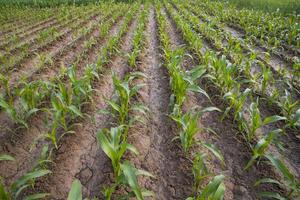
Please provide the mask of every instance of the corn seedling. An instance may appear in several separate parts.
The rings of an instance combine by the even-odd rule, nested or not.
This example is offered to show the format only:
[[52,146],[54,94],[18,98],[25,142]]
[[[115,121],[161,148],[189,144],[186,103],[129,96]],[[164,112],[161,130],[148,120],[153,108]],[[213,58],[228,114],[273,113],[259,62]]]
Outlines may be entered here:
[[19,113],[18,112],[17,108],[15,107],[14,102],[6,102],[5,98],[1,95],[0,96],[0,109],[1,107],[14,123],[19,124],[27,128],[28,126],[25,120],[25,116]]
[[294,100],[289,91],[287,90],[285,90],[285,95],[281,97],[279,97],[279,99],[277,102],[277,103],[282,109],[283,115],[287,117],[288,126],[293,127],[299,122],[299,111],[294,112],[296,111],[294,110],[298,108],[299,102]]
[[203,127],[199,128],[198,125],[198,121],[203,114],[207,112],[217,111],[221,111],[218,108],[214,107],[209,107],[205,108],[200,111],[197,112],[189,111],[184,114],[182,114],[178,105],[175,105],[173,113],[171,114],[171,118],[175,121],[180,129],[180,131],[179,136],[174,138],[174,139],[178,139],[179,138],[181,142],[181,144],[185,153],[188,153],[189,150],[195,142],[195,135],[201,130],[206,129]]
[[227,107],[224,113],[223,118],[227,116],[231,109],[232,110],[233,108],[234,112],[234,119],[238,121],[242,118],[242,113],[244,104],[247,99],[247,98],[251,92],[251,89],[248,88],[246,89],[242,92],[240,92],[240,85],[238,85],[231,91],[226,93],[223,97],[224,99],[229,101],[229,107]]
[[141,84],[137,84],[132,86],[132,82],[135,78],[143,76],[145,77],[144,73],[137,72],[133,73],[132,73],[128,76],[127,76],[123,82],[114,74],[113,75],[113,81],[115,88],[117,97],[117,101],[109,100],[107,100],[110,106],[118,115],[119,120],[119,124],[127,124],[128,116],[128,114],[130,110],[130,99],[135,95],[136,95],[140,88],[141,88],[145,85]]
[[129,150],[136,154],[138,153],[136,149],[131,145],[127,143],[126,139],[124,140],[122,136],[123,135],[124,127],[122,126],[118,126],[120,127],[115,127],[110,129],[110,130],[105,129],[101,130],[98,134],[98,140],[101,146],[101,147],[105,153],[111,160],[114,172],[115,178],[119,177],[121,173],[121,168],[120,170],[121,164],[121,159],[124,154],[127,150]]
[[225,192],[224,177],[225,179],[224,175],[217,175],[204,187],[196,197],[190,197],[185,200],[222,200],[224,196]]
[[67,200],[80,200],[84,199],[82,197],[82,186],[79,180],[77,180],[77,179],[73,181],[72,184],[70,191],[68,195],[68,196]]
[[249,113],[249,123],[245,122],[241,123],[243,124],[242,127],[245,130],[246,134],[246,141],[251,142],[254,138],[256,135],[256,131],[260,128],[268,124],[278,122],[276,121],[285,120],[287,118],[276,115],[271,116],[267,117],[264,119],[261,118],[261,116],[260,112],[258,108],[258,104],[257,102],[253,102],[250,104]]
[[138,200],[144,200],[144,197],[148,197],[152,196],[153,198],[154,194],[150,191],[146,190],[140,187],[137,180],[137,177],[142,175],[143,176],[153,177],[153,175],[146,171],[134,168],[128,161],[125,161],[125,162],[121,164],[122,175],[121,179],[121,183],[129,187],[132,191],[133,192],[129,192],[128,197],[134,197]]
[[[5,200],[9,200],[18,199],[22,194],[26,188],[30,187],[34,187],[34,183],[36,179],[44,176],[51,173],[51,171],[47,170],[36,170],[26,174],[18,179],[10,186],[10,190],[6,191],[5,187],[0,180],[0,195],[1,199]],[[50,195],[47,193],[37,193],[36,194],[26,195],[22,197],[25,199],[43,199]]]
[[261,158],[265,156],[266,151],[268,148],[273,142],[278,134],[279,133],[283,131],[281,129],[277,129],[277,130],[272,131],[266,136],[259,140],[255,146],[254,145],[252,156],[248,163],[247,164],[245,168],[245,170],[249,169],[255,162],[256,160]]
[[[271,154],[266,155],[266,157],[270,162],[272,166],[274,166],[277,170],[277,171],[281,173],[283,177],[283,183],[280,182],[271,178],[266,178],[259,180],[255,183],[255,187],[256,186],[263,184],[273,184],[280,185],[284,184],[288,187],[289,191],[288,196],[286,196],[290,199],[296,198],[296,199],[300,197],[300,180],[295,177],[289,170],[287,166],[285,165],[283,161],[276,157]],[[272,191],[268,191],[266,192],[261,192],[260,195],[263,198],[270,198],[283,199],[287,199],[283,197],[278,193]]]

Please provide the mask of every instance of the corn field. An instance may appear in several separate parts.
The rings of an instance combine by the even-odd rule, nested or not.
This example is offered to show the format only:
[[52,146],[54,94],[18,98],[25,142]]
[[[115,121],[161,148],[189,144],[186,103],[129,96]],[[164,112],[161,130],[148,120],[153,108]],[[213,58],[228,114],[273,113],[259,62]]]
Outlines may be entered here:
[[32,200],[36,199],[67,200],[124,200],[129,199],[146,200],[150,199],[161,200],[300,200],[300,15],[237,8],[227,2],[204,0],[165,0],[122,2],[96,1],[67,1],[64,5],[57,1],[14,1],[6,5],[4,1],[0,1],[0,190],[0,200]]

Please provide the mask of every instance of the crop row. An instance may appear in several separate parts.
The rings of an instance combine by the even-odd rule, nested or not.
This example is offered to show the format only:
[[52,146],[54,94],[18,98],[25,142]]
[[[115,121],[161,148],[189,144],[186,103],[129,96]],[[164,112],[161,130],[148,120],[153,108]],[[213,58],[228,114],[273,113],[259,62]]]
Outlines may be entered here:
[[[249,169],[254,163],[263,158],[267,158],[270,162],[284,177],[284,182],[290,190],[289,196],[295,196],[299,195],[299,188],[296,189],[297,179],[292,174],[282,160],[273,155],[268,152],[268,148],[275,142],[276,135],[283,131],[279,129],[274,130],[270,130],[262,136],[259,133],[259,129],[268,124],[273,123],[279,120],[285,120],[287,119],[276,115],[264,118],[263,119],[258,108],[259,101],[254,101],[249,104],[251,93],[251,89],[241,90],[243,82],[238,78],[239,70],[227,60],[225,56],[218,56],[212,51],[205,50],[203,55],[202,50],[202,40],[193,30],[192,26],[167,3],[167,8],[183,35],[185,40],[187,41],[190,46],[191,50],[195,52],[199,59],[208,68],[206,68],[209,73],[209,79],[220,91],[225,101],[229,105],[225,112],[225,117],[230,110],[233,110],[234,120],[237,123],[241,133],[248,145],[253,152],[252,158],[245,167],[245,170]],[[279,196],[279,194],[275,194],[270,191],[261,193],[261,195],[265,197],[269,196]],[[258,182],[262,184],[267,182],[272,179],[264,179]],[[298,117],[298,110],[294,115],[296,122],[299,121]]]
[[[49,99],[52,106],[48,109],[42,109],[33,108],[34,112],[30,112],[33,114],[39,110],[44,110],[50,120],[48,123],[50,126],[49,133],[45,133],[45,138],[52,142],[51,148],[57,148],[59,140],[66,134],[72,132],[70,124],[77,118],[83,117],[82,107],[89,101],[91,100],[93,88],[92,87],[94,81],[99,78],[99,74],[101,71],[103,66],[106,65],[113,52],[118,45],[118,43],[122,36],[126,33],[128,25],[134,15],[134,13],[138,6],[136,3],[131,12],[128,13],[122,27],[116,36],[110,38],[106,45],[99,54],[98,57],[106,60],[106,62],[98,62],[96,64],[85,67],[83,75],[79,77],[76,74],[78,73],[74,65],[67,69],[64,74],[61,74],[59,79],[57,79],[52,83],[43,82],[39,81],[30,83],[30,87],[23,88],[23,92],[27,90],[33,95],[39,95],[39,97],[44,98],[51,92]],[[37,179],[52,172],[48,170],[49,152],[51,151],[48,146],[44,146],[41,153],[41,159],[38,165],[25,175],[15,181],[7,192],[4,191],[0,194],[8,198],[15,198],[23,193],[23,190],[31,185]],[[34,198],[43,198],[49,195],[45,193],[39,193],[25,197],[29,199]],[[121,8],[118,13],[114,13],[113,20],[123,12]],[[6,156],[1,157],[1,160],[13,160],[10,156]],[[34,88],[39,90],[39,94],[31,90]],[[62,84],[64,80],[69,84]],[[30,98],[27,92],[25,96]],[[106,36],[103,31],[102,37]],[[20,123],[25,125],[25,122],[18,122]],[[106,34],[108,34],[108,30],[106,29]],[[33,105],[25,104],[29,106]],[[103,25],[106,26],[105,22]]]

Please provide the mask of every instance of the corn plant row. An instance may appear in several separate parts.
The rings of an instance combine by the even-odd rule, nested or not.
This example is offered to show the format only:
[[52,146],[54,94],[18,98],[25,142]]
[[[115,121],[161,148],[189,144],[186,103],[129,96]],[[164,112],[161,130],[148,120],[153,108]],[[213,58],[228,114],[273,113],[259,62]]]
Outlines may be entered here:
[[[21,21],[21,19],[24,19],[24,22],[30,22],[30,20],[34,20],[34,18],[36,19],[33,15],[29,15],[29,13],[37,13],[37,16],[40,17],[46,17],[51,15],[53,11],[58,9],[48,9],[50,8],[42,9],[37,9],[33,11],[32,10],[32,9],[27,7],[22,9],[20,9],[15,7],[5,6],[7,7],[3,7],[3,12],[1,12],[0,19],[4,26],[11,23],[17,23]],[[2,22],[6,22],[6,24],[4,23]]]
[[[2,176],[1,178],[0,176],[0,195],[1,199],[5,200],[9,200],[18,199],[22,196],[22,199],[30,200],[37,199],[43,199],[50,195],[48,194],[50,193],[42,193],[26,194],[26,190],[29,188],[34,188],[35,184],[37,180],[48,175],[52,173],[48,168],[46,164],[51,162],[51,160],[49,160],[49,151],[48,146],[44,146],[37,163],[30,171],[16,180],[10,185],[6,187],[3,182]],[[15,162],[14,158],[8,155],[0,155],[0,163],[3,162]]]
[[[65,134],[70,133],[69,126],[70,120],[74,120],[79,117],[83,117],[83,114],[81,110],[82,106],[87,102],[91,100],[92,90],[93,92],[92,85],[95,79],[99,79],[98,73],[99,73],[102,67],[90,66],[86,67],[84,75],[79,78],[76,75],[76,68],[73,66],[68,69],[66,73],[68,85],[63,84],[59,79],[56,84],[50,85],[45,85],[52,87],[48,90],[53,92],[50,97],[52,106],[47,112],[51,115],[52,120],[50,124],[51,125],[50,132],[45,134],[46,138],[50,139],[54,147],[58,148],[58,140],[62,138]],[[14,183],[12,185],[10,191],[5,191],[3,183],[0,186],[0,194],[7,199],[12,199],[22,194],[21,192],[26,188],[33,186],[36,179],[52,172],[46,169],[50,161],[49,155],[49,150],[48,146],[44,146],[37,166],[30,172],[23,176]],[[39,199],[44,198],[50,194],[45,193],[38,193],[26,198]],[[13,161],[13,158],[7,155],[1,155],[0,161]],[[126,24],[133,18],[133,14],[137,7],[134,8],[127,16]],[[64,133],[60,135],[60,138],[57,138],[57,131],[62,129]],[[124,163],[125,170],[132,170],[131,166]],[[124,30],[120,31],[124,34],[126,32],[127,26],[124,25]]]
[[136,67],[137,63],[137,59],[140,52],[143,47],[144,43],[143,44],[144,40],[145,37],[144,32],[146,25],[146,20],[148,16],[148,8],[145,8],[142,12],[140,16],[139,23],[137,28],[134,33],[133,42],[133,48],[132,52],[128,55],[129,59],[129,65],[132,67]]
[[149,172],[139,169],[134,168],[130,161],[122,159],[126,152],[129,151],[137,155],[138,153],[137,149],[127,141],[129,128],[132,127],[137,120],[139,116],[130,117],[129,113],[132,111],[137,110],[144,112],[146,108],[138,104],[132,104],[132,100],[139,90],[144,85],[140,84],[133,84],[133,81],[137,78],[145,75],[140,72],[132,72],[126,76],[124,80],[119,80],[115,74],[113,76],[113,81],[115,88],[115,93],[116,99],[112,99],[107,101],[112,111],[112,114],[117,120],[116,126],[109,129],[103,129],[98,132],[98,141],[102,149],[110,159],[113,167],[114,179],[113,183],[105,188],[103,194],[104,192],[105,199],[110,200],[117,188],[129,188],[132,190],[125,195],[127,198],[132,197],[142,200],[148,196],[153,196],[152,192],[144,189],[138,184],[137,177],[141,175],[154,177]]
[[[50,81],[40,81],[42,80],[34,81],[21,81],[17,88],[11,88],[9,84],[9,80],[4,76],[0,76],[2,82],[4,87],[6,97],[1,96],[0,101],[0,106],[15,123],[27,127],[27,122],[30,117],[37,112],[45,109],[39,107],[42,106],[45,99],[49,98],[51,91],[53,91],[57,83],[60,83],[64,78],[67,75],[68,69],[64,68],[61,72],[58,77],[54,77],[54,79]],[[113,18],[117,17],[121,13],[123,9],[121,9],[115,13]],[[107,29],[102,36],[105,37],[108,33]],[[110,24],[110,21],[107,22],[102,25],[106,28],[106,23]],[[70,68],[74,70],[75,66]],[[16,96],[19,99],[15,99]]]
[[[1,38],[1,42],[4,40],[9,41],[9,39],[13,36],[22,37],[24,36],[34,29],[46,23],[53,21],[62,22],[68,19],[71,19],[73,15],[79,12],[82,12],[90,10],[96,10],[97,8],[96,6],[92,6],[80,7],[81,8],[75,7],[64,7],[63,5],[63,7],[55,9],[49,9],[51,16],[49,16],[44,20],[38,20],[40,18],[40,14],[36,14],[38,15],[34,17],[36,21],[24,26],[16,24],[15,30],[11,30],[10,32],[5,33],[4,32],[2,36],[5,38]],[[35,14],[31,13],[30,14],[29,16],[35,16],[33,15]],[[34,12],[32,9],[31,10],[31,12]],[[44,10],[45,14],[47,11]],[[43,13],[41,13],[42,17]],[[40,10],[43,11],[43,9]]]
[[[284,77],[284,79],[289,81],[288,85],[292,83],[296,87],[298,87],[300,78],[299,68],[300,64],[299,58],[295,57],[290,57],[286,55],[282,57],[288,62],[287,66],[280,67],[275,66],[273,67],[269,64],[269,60],[270,54],[268,53],[263,53],[266,55],[257,55],[260,53],[250,47],[249,42],[244,40],[240,40],[222,29],[222,22],[216,17],[212,17],[207,15],[203,13],[202,8],[185,4],[182,4],[182,7],[185,7],[190,11],[202,19],[207,23],[209,23],[212,28],[214,34],[215,29],[218,29],[218,32],[224,39],[218,38],[219,41],[223,41],[226,40],[228,45],[232,46],[231,50],[235,50],[237,47],[240,54],[241,52],[240,47],[248,53],[251,53],[251,55],[256,57],[256,60],[260,61],[264,64],[271,68],[274,72],[278,73]],[[274,54],[280,57],[280,55]]]
[[32,35],[33,35],[42,30],[48,25],[50,26],[55,25],[60,23],[60,21],[55,17],[53,17],[49,19],[38,23],[36,24],[32,27],[29,28],[31,29],[26,29],[21,32],[19,31],[13,32],[13,34],[6,35],[6,37],[1,40],[0,41],[0,48],[5,50],[12,46],[16,45],[23,40],[24,40]]
[[260,11],[256,11],[245,9],[240,10],[226,4],[220,3],[208,3],[208,1],[195,1],[203,7],[203,10],[205,10],[210,14],[220,17],[223,22],[229,23],[233,26],[241,29],[246,32],[246,37],[253,38],[258,38],[259,42],[264,45],[269,49],[273,51],[273,50],[282,51],[279,49],[284,48],[294,51],[297,54],[299,54],[300,41],[299,32],[300,27],[299,22],[300,19],[298,15],[294,14],[290,14],[287,16],[277,12],[267,13]]
[[[227,32],[228,30],[226,31],[226,27],[229,28],[232,28],[222,21],[220,17],[212,15],[207,14],[207,12],[200,6],[202,5],[195,4],[197,5],[184,4],[186,5],[182,5],[185,7],[203,20],[207,22],[211,22],[213,27],[217,28]],[[235,36],[241,38],[241,42],[245,42],[243,44],[244,48],[249,48],[249,46],[255,46],[262,47],[266,52],[264,53],[271,53],[276,56],[281,57],[287,62],[292,63],[297,63],[298,60],[297,57],[293,57],[289,54],[280,53],[280,52],[269,51],[263,47],[261,46],[259,42],[255,42],[256,37],[246,37],[241,30],[237,29],[233,29],[233,31],[238,31],[236,32],[240,33]]]
[[[171,15],[178,27],[181,31],[191,50],[193,50],[199,56],[199,60],[206,66],[210,76],[210,81],[219,88],[222,95],[224,95],[224,99],[229,105],[225,112],[226,116],[230,110],[233,110],[234,115],[234,119],[238,124],[240,130],[248,144],[253,151],[253,155],[251,159],[245,167],[245,170],[251,167],[256,161],[266,157],[274,167],[277,170],[283,175],[284,179],[280,182],[269,178],[258,180],[257,185],[268,183],[287,185],[286,186],[289,190],[288,198],[299,196],[299,180],[291,173],[282,160],[268,153],[266,153],[268,148],[275,139],[276,135],[282,130],[279,129],[273,130],[253,145],[252,144],[255,140],[258,129],[266,125],[284,119],[279,116],[272,116],[262,119],[262,118],[258,109],[258,102],[252,102],[249,109],[246,110],[250,117],[246,119],[243,111],[246,101],[250,94],[251,90],[248,88],[241,92],[240,89],[240,84],[237,78],[235,79],[237,72],[236,66],[232,65],[224,56],[219,57],[212,51],[208,51],[203,54],[199,54],[200,50],[193,44],[202,44],[201,39],[193,30],[189,23],[188,23],[177,13],[171,10],[169,6],[168,7]],[[282,198],[278,193],[272,192],[264,192],[259,195],[265,197],[276,196]]]
[[[131,72],[125,76],[124,80],[120,80],[115,73],[112,78],[115,89],[115,93],[112,99],[108,100],[109,110],[108,112],[112,114],[116,122],[115,126],[108,129],[103,129],[98,132],[98,141],[102,149],[110,159],[112,163],[114,175],[114,184],[105,187],[103,192],[104,198],[108,200],[111,199],[117,188],[131,188],[131,191],[124,195],[124,198],[136,197],[138,200],[142,200],[147,196],[153,196],[152,192],[146,190],[139,186],[137,179],[137,177],[141,175],[148,176],[153,176],[148,172],[134,168],[130,161],[122,161],[122,158],[128,150],[136,154],[138,153],[137,149],[127,141],[128,133],[129,128],[135,123],[139,116],[130,116],[130,112],[137,110],[144,112],[146,108],[139,104],[133,104],[132,101],[134,97],[143,86],[142,84],[134,84],[134,80],[140,77],[146,76],[140,72]],[[75,180],[71,188],[68,198],[81,192],[81,185],[79,181]],[[138,27],[145,23],[144,18],[139,16]],[[118,43],[114,43],[114,47],[118,48]],[[114,48],[109,49],[112,52]]]
[[26,29],[32,26],[33,26],[43,20],[47,20],[53,16],[53,9],[42,9],[38,10],[26,9],[22,9],[6,8],[1,10],[4,11],[0,13],[4,15],[11,14],[18,16],[18,14],[22,12],[22,16],[19,16],[19,18],[15,19],[14,18],[10,16],[5,16],[10,19],[9,20],[5,19],[5,24],[3,21],[1,24],[1,30],[0,35],[5,37],[8,33],[14,32],[18,27],[21,30],[17,30],[18,32]]
[[[21,96],[21,100],[22,98],[21,91],[23,91],[22,87],[30,85],[32,81],[28,80],[29,81],[23,80],[17,83],[12,87],[11,86],[9,83],[9,78],[5,77],[4,75],[0,75],[0,78],[3,85],[2,86],[4,90],[4,95],[1,96],[2,108],[6,107],[7,108],[3,110],[9,111],[7,110],[16,110],[18,109],[13,109],[15,106],[15,100],[14,100],[16,96]],[[33,81],[35,86],[28,86],[32,89],[31,90],[35,90],[39,91],[38,86],[41,83],[38,81],[35,82]],[[40,71],[44,64],[48,64],[44,62],[46,61],[42,62],[40,67],[39,68]],[[38,101],[37,103],[36,101],[35,105],[39,105]],[[86,48],[90,48],[90,46],[85,46]],[[110,13],[108,13],[107,16],[110,16]],[[108,23],[107,20],[104,24]],[[117,14],[120,12],[116,12]],[[97,26],[97,25],[98,24],[94,25]],[[28,89],[30,90],[31,89],[27,88]],[[41,101],[43,100],[41,99],[40,99]],[[21,114],[23,112],[22,110]],[[80,58],[79,56],[78,59]],[[48,61],[50,60],[45,60]]]
[[60,31],[67,30],[66,28],[74,26],[75,22],[84,18],[88,19],[88,17],[92,17],[95,13],[99,13],[100,10],[101,12],[101,8],[95,9],[94,7],[94,9],[79,11],[81,12],[74,12],[72,16],[67,18],[63,20],[56,20],[56,22],[48,27],[41,27],[41,29],[34,31],[34,33],[30,32],[25,34],[28,35],[34,35],[30,40],[26,40],[22,43],[22,38],[19,37],[18,40],[20,41],[17,45],[13,44],[6,47],[5,46],[6,54],[14,54],[16,53],[23,48],[31,48],[29,47],[37,44],[35,43],[42,43],[49,39],[48,35],[49,37],[55,34],[53,33],[54,31],[56,35]]
[[[187,157],[192,157],[193,163],[192,171],[194,176],[193,195],[187,198],[188,200],[208,199],[212,198],[218,200],[223,198],[225,192],[224,175],[220,174],[220,175],[213,176],[206,166],[208,161],[204,152],[197,152],[193,155],[190,149],[196,145],[196,144],[206,148],[215,156],[223,161],[222,156],[214,145],[210,144],[205,144],[205,141],[196,141],[195,136],[201,130],[206,128],[202,127],[198,127],[198,121],[202,115],[206,112],[214,111],[219,109],[212,107],[207,107],[200,111],[197,111],[193,108],[183,111],[182,106],[184,105],[185,101],[188,96],[187,93],[190,92],[203,94],[208,97],[207,93],[195,84],[196,80],[202,76],[205,72],[204,66],[199,66],[189,71],[185,71],[181,66],[181,60],[184,53],[184,49],[171,50],[171,41],[169,36],[166,31],[167,29],[167,22],[165,18],[161,13],[161,8],[159,4],[156,9],[157,16],[159,27],[159,35],[164,54],[164,63],[168,70],[170,77],[170,84],[172,93],[171,100],[172,113],[169,116],[175,121],[180,131],[179,136],[175,138],[180,140],[184,152]],[[203,184],[209,180],[208,185]]]
[[[208,22],[212,23],[212,27],[219,29],[220,29],[226,33],[223,34],[230,34],[226,31],[225,27],[229,27],[223,22],[222,22],[220,18],[216,16],[209,15],[204,11],[203,11],[201,6],[197,5],[192,5],[182,4],[186,9],[190,11],[195,15],[197,16],[206,22]],[[259,43],[254,42],[248,38],[245,38],[244,34],[241,33],[241,35],[237,35],[233,34],[232,35],[238,38],[239,38],[243,48],[247,50],[256,51],[253,47],[257,46],[260,47]],[[298,61],[299,63],[299,59],[288,54],[279,53],[275,52],[270,53],[274,55],[284,59],[287,63],[297,64]],[[266,60],[268,57],[270,52],[263,52],[266,54]],[[233,29],[238,32],[242,32],[239,30]],[[268,51],[268,49],[265,49],[265,51]],[[251,50],[250,46],[251,47],[253,48]]]
[[[262,96],[267,97],[268,101],[273,104],[280,107],[283,115],[287,117],[287,126],[292,128],[296,126],[299,122],[299,116],[300,109],[297,104],[297,100],[293,98],[293,97],[288,90],[283,90],[275,85],[272,73],[262,62],[256,61],[255,55],[250,55],[250,58],[244,55],[241,48],[240,49],[239,41],[235,41],[232,46],[228,45],[228,47],[223,47],[222,42],[222,36],[215,31],[215,29],[207,28],[205,23],[199,25],[199,19],[188,12],[183,12],[183,16],[191,23],[195,30],[199,31],[202,34],[213,44],[216,49],[222,52],[229,57],[231,62],[238,67],[235,72],[240,77],[246,76],[247,82],[252,84],[257,92]],[[258,72],[253,72],[251,68],[254,65],[257,67],[262,67]],[[260,64],[260,65],[255,65],[256,62]],[[227,44],[231,44],[230,42]]]
[[113,14],[109,19],[107,22],[101,23],[102,24],[98,26],[100,27],[99,35],[95,37],[91,37],[89,40],[85,41],[84,45],[83,45],[84,47],[80,54],[77,55],[74,62],[74,65],[78,65],[87,58],[84,58],[89,55],[87,53],[98,43],[106,36],[107,36],[109,32],[112,27],[122,16],[124,12],[128,10],[128,8],[119,8],[118,11],[114,12],[113,13]]
[[[1,70],[2,72],[17,68],[22,64],[22,61],[34,53],[41,49],[41,50],[52,44],[63,37],[77,29],[79,25],[84,23],[89,19],[95,14],[95,10],[91,14],[87,15],[83,12],[80,16],[84,18],[80,20],[79,20],[75,18],[68,21],[64,24],[63,23],[64,30],[66,30],[66,28],[70,27],[70,29],[66,31],[59,31],[56,28],[52,27],[42,31],[37,38],[34,39],[30,41],[23,43],[11,51],[9,49],[4,55],[3,53],[0,57],[0,61],[3,65],[4,66]],[[14,51],[20,52],[19,55]],[[11,55],[13,53],[17,55],[11,56]]]

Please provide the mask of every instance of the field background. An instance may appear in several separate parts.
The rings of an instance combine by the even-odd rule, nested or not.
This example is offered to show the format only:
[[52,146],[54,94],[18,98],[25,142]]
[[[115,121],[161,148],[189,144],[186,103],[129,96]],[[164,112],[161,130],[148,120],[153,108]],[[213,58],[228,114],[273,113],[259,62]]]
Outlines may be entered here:
[[271,11],[269,12],[277,11],[287,13],[293,12],[300,13],[300,0],[226,0],[229,2],[235,5],[239,8],[259,9],[260,10]]

